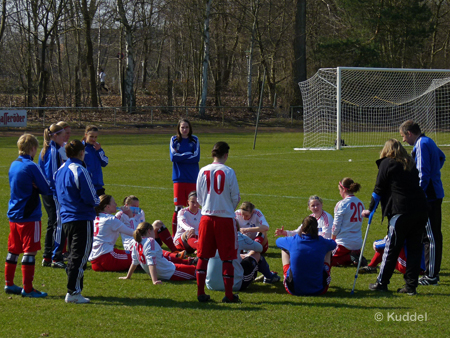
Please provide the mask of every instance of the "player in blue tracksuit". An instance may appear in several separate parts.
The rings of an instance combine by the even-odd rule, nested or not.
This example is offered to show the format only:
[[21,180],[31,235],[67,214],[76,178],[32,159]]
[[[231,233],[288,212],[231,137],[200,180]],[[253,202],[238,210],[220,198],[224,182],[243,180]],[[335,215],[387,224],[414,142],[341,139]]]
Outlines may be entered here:
[[[37,251],[41,249],[41,218],[42,214],[39,194],[51,196],[53,194],[49,184],[39,167],[33,161],[33,157],[37,154],[38,143],[37,139],[31,134],[24,134],[19,139],[17,143],[19,151],[19,157],[11,163],[9,173],[10,195],[7,216],[9,218],[10,232],[8,239],[8,252],[5,265],[5,292],[9,294],[21,294],[26,297],[40,298],[48,295],[46,293],[35,290],[32,285],[35,269],[35,256]],[[19,255],[23,253],[22,264],[23,289],[13,283]]]
[[191,192],[196,190],[196,182],[199,171],[200,149],[199,139],[194,135],[192,135],[192,127],[189,121],[185,119],[181,119],[178,123],[177,130],[177,134],[171,138],[170,145],[170,158],[173,163],[173,169],[172,178],[174,185],[174,199],[175,209],[172,221],[172,236],[175,236],[177,228],[177,217],[178,211],[188,204],[188,197]]
[[109,160],[101,146],[97,141],[98,133],[98,128],[95,126],[87,126],[85,130],[85,135],[83,139],[83,143],[85,146],[85,156],[84,161],[91,176],[91,178],[98,196],[105,194],[104,184],[103,177],[102,168],[107,166]]
[[84,146],[79,140],[73,140],[65,146],[66,153],[69,158],[57,172],[55,176],[55,184],[57,197],[60,203],[60,213],[64,231],[67,237],[69,252],[68,262],[66,271],[68,276],[67,290],[68,290],[65,301],[71,303],[88,303],[89,299],[82,296],[81,292],[83,288],[83,276],[92,246],[93,234],[93,224],[96,214],[94,207],[98,205],[100,201],[97,195],[89,173],[85,167],[83,161],[85,153]]
[[426,227],[426,233],[423,239],[425,252],[426,268],[425,275],[419,280],[419,284],[424,285],[436,285],[439,280],[439,275],[442,257],[443,238],[441,229],[442,217],[442,202],[444,195],[444,191],[440,171],[444,164],[446,158],[443,152],[437,146],[433,140],[421,133],[421,130],[418,124],[410,120],[403,122],[399,129],[404,142],[414,146],[411,156],[415,160],[417,168],[419,172],[420,185],[426,195],[428,204],[428,214],[429,220]]
[[293,295],[320,295],[326,293],[331,279],[330,274],[330,269],[331,251],[336,248],[336,242],[330,239],[326,239],[318,235],[317,220],[312,216],[308,216],[302,222],[302,234],[291,237],[283,237],[276,240],[276,246],[282,249],[282,258],[284,277],[284,283],[286,291]]
[[[62,163],[62,159],[59,150],[64,143],[65,131],[63,127],[57,124],[53,124],[44,130],[44,145],[39,157],[39,165],[54,192],[54,175]],[[43,256],[42,266],[51,266],[57,268],[65,268],[63,261],[62,252],[59,250],[57,255],[53,255],[54,250],[57,245],[58,249],[62,239],[65,241],[64,236],[56,238],[58,226],[58,211],[59,207],[58,202],[55,198],[55,194],[48,196],[42,196],[43,205],[48,215],[48,219]]]

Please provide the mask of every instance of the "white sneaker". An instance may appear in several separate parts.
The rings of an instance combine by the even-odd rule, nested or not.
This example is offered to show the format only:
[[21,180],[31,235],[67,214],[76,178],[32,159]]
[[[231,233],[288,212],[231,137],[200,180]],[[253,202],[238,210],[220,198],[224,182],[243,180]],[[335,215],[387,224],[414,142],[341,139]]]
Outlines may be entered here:
[[80,304],[89,303],[91,299],[83,297],[80,293],[73,295],[69,295],[71,294],[67,293],[65,298],[65,302],[68,303],[73,303]]

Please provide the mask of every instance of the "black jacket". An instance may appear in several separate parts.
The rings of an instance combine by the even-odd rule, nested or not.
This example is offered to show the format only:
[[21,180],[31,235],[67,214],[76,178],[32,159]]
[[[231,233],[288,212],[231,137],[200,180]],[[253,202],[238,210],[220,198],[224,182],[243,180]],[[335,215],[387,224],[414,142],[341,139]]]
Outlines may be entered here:
[[[383,218],[388,216],[388,219],[397,214],[407,214],[419,212],[427,212],[427,202],[425,194],[419,184],[419,174],[415,166],[411,171],[403,170],[403,164],[391,158],[383,158],[376,161],[379,170],[375,187],[374,192],[382,198],[380,202],[383,214]],[[375,202],[372,196],[369,210],[372,211],[375,205]]]

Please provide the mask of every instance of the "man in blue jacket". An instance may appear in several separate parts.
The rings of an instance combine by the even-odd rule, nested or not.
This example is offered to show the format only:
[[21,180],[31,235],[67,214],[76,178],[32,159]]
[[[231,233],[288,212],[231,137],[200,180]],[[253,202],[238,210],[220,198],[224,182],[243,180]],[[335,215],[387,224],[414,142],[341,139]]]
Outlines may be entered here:
[[427,198],[429,219],[426,228],[426,233],[424,236],[424,241],[426,268],[425,275],[419,280],[419,284],[424,285],[436,285],[439,281],[439,274],[442,257],[443,238],[441,229],[442,215],[441,209],[444,192],[440,171],[444,164],[445,160],[445,155],[437,146],[433,140],[422,133],[418,124],[411,120],[407,120],[400,125],[400,133],[404,142],[414,146],[411,155],[416,162],[416,166],[419,172],[420,185],[424,191]]
[[[19,157],[12,162],[9,172],[10,196],[7,215],[9,219],[10,227],[10,233],[8,239],[8,252],[5,265],[5,280],[6,284],[4,289],[7,294],[20,294],[24,297],[39,298],[46,297],[47,293],[39,291],[33,288],[33,283],[35,268],[35,256],[41,248],[41,220],[42,214],[39,194],[48,195],[52,195],[52,191],[48,182],[38,165],[32,161],[37,152],[38,142],[36,138],[30,134],[24,134],[19,139],[17,143],[19,151]],[[13,283],[19,255],[23,252],[22,267],[23,289]]]

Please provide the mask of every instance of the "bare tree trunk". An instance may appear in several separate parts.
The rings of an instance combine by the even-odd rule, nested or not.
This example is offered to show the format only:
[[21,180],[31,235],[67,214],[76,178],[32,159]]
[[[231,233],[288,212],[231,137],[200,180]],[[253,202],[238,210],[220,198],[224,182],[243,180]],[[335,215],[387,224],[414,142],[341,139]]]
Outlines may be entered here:
[[248,57],[248,63],[247,68],[248,66],[247,87],[247,103],[248,107],[252,107],[253,102],[252,93],[252,76],[254,45],[256,27],[259,7],[259,0],[255,0],[257,1],[252,2],[252,4],[254,8],[252,8],[253,20],[252,30],[251,35],[250,47]]
[[210,18],[210,12],[212,0],[205,0],[206,4],[206,9],[204,27],[204,55],[203,60],[202,83],[202,91],[200,107],[199,112],[201,118],[205,118],[205,109],[207,97],[208,83],[208,68],[209,60],[210,30],[209,24]]
[[6,4],[7,0],[2,0],[2,10],[0,26],[0,43],[1,43],[5,29],[6,25]]
[[82,9],[85,37],[86,49],[86,61],[88,66],[90,87],[91,107],[98,107],[97,90],[97,77],[93,59],[93,46],[91,38],[91,31],[92,19],[97,9],[97,5],[95,0],[91,0],[91,1],[88,7],[87,0],[82,0]]

